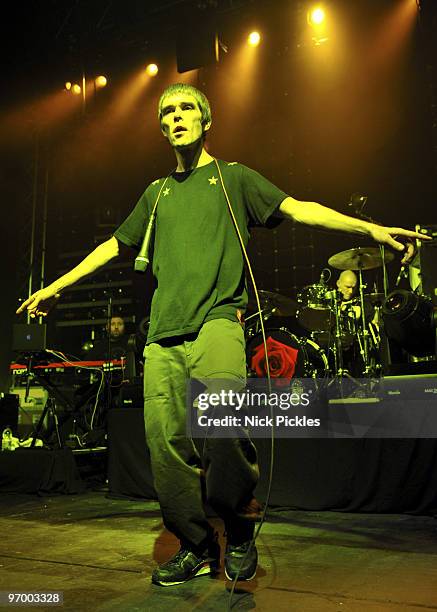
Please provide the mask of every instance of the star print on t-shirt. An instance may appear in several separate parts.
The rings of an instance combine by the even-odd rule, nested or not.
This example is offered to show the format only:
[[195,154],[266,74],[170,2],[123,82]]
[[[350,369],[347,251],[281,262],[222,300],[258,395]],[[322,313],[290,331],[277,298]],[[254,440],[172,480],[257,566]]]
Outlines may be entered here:
[[219,179],[214,176],[214,175],[210,178],[208,178],[209,184],[212,185],[216,185],[216,184],[218,180]]
[[170,187],[169,189],[168,187],[164,189],[163,194],[165,196],[169,195],[170,191]]

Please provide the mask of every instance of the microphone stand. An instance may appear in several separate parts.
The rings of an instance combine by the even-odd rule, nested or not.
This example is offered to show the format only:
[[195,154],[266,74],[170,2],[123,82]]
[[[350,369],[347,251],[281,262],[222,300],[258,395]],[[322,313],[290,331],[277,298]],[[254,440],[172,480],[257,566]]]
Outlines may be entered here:
[[[356,216],[361,219],[376,225],[381,225],[381,223],[366,215],[362,212],[367,200],[367,196],[360,196],[357,194],[353,194],[349,203],[348,202],[348,206],[352,208]],[[386,297],[388,293],[388,278],[386,265],[385,260],[385,244],[378,244],[381,256],[382,261],[383,281],[383,285],[384,297]]]
[[[361,320],[362,327],[363,343],[361,351],[362,356],[364,364],[364,375],[368,375],[370,371],[370,368],[368,356],[368,334],[365,315],[364,302],[363,280],[362,277],[362,268],[360,265],[359,272],[359,296],[360,300]],[[359,340],[359,333],[358,338]]]
[[26,376],[26,385],[24,401],[26,404],[28,401],[30,390],[30,383],[33,357],[33,353],[30,353],[28,360]]
[[[363,357],[364,365],[364,375],[372,374],[369,362],[368,332],[366,326],[364,308],[364,298],[362,286],[362,270],[360,267],[359,272],[360,304],[363,334],[363,347],[361,352]],[[354,212],[357,217],[374,224],[382,225],[367,215],[363,214],[362,210],[367,200],[367,197],[353,197],[358,195],[353,194],[348,205],[354,209]],[[388,294],[388,277],[385,256],[385,244],[379,244],[379,248],[382,262],[383,284],[384,299]],[[391,364],[390,347],[382,325],[380,332],[380,345],[379,349],[380,357],[382,356],[381,346],[384,342],[385,353],[388,361],[387,366]]]
[[107,311],[107,337],[108,341],[107,346],[107,358],[110,363],[111,357],[111,334],[110,330],[112,315],[112,294],[110,294],[108,298]]

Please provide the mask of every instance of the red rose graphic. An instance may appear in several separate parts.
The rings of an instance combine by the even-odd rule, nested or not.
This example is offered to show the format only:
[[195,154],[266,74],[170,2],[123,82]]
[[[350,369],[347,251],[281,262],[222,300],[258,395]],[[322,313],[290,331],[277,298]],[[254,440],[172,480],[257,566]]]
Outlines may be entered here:
[[[286,379],[288,383],[294,375],[298,356],[298,350],[276,340],[269,336],[266,341],[269,364],[270,376],[276,378],[281,378]],[[251,365],[251,369],[255,372],[258,377],[266,377],[267,375],[265,359],[264,344],[262,343],[252,350]]]

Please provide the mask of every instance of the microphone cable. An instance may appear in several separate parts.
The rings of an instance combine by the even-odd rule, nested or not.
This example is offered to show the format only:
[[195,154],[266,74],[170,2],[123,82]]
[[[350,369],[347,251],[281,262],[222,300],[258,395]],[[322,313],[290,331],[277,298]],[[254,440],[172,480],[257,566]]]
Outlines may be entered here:
[[[250,278],[254,290],[262,334],[265,358],[265,366],[267,377],[269,394],[271,394],[271,381],[270,370],[265,330],[258,290],[251,265],[237,221],[225,185],[220,167],[216,158],[213,158],[218,171],[223,192],[225,197],[232,221],[234,225]],[[265,505],[260,519],[247,551],[241,561],[240,566],[234,579],[233,578],[227,609],[231,611],[231,602],[242,567],[252,549],[265,521],[271,493],[273,479],[274,463],[275,440],[274,431],[273,407],[270,405],[270,415],[272,419],[270,460],[268,484]],[[149,262],[148,253],[151,235],[156,215],[156,212],[161,193],[168,179],[173,171],[165,178],[154,204],[140,251],[135,261],[135,271],[140,272],[144,272]]]
[[[221,184],[226,200],[227,204],[238,238],[240,245],[254,290],[258,311],[263,341],[265,357],[266,370],[268,385],[268,391],[270,395],[272,390],[267,345],[265,331],[258,291],[251,265],[238,224],[225,185],[220,167],[216,158],[213,158],[219,174]],[[273,479],[275,442],[274,429],[273,408],[269,402],[270,411],[270,415],[272,419],[270,459],[268,485],[264,508],[260,519],[247,551],[241,561],[240,566],[234,579],[233,579],[227,608],[228,612],[231,610],[232,599],[241,570],[243,565],[254,546],[257,538],[265,521],[270,498]]]

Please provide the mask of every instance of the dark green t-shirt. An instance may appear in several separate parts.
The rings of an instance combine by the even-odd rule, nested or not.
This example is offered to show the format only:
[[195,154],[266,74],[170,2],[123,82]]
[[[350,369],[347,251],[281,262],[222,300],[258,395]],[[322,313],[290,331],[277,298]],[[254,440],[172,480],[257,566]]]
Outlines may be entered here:
[[[148,343],[169,337],[184,335],[198,331],[203,323],[213,319],[224,318],[237,321],[237,310],[244,311],[247,303],[243,256],[214,160],[206,165],[184,173],[172,173],[162,191],[157,208],[153,244],[153,273],[158,283],[152,301]],[[287,195],[258,173],[238,163],[219,161],[224,182],[245,246],[250,236],[249,227],[255,225],[274,226],[280,219],[269,219]],[[149,185],[132,212],[113,234],[123,244],[137,248],[141,246],[151,212],[164,179],[160,178]]]

